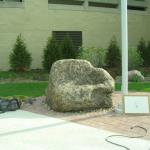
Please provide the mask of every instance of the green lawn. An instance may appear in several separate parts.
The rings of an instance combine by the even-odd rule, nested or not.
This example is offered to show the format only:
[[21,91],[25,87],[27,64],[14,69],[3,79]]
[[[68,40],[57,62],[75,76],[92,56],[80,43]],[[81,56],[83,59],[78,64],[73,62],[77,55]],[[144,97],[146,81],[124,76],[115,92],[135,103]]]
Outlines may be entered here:
[[35,97],[45,95],[45,89],[47,88],[48,84],[43,82],[41,83],[13,83],[15,84],[8,83],[4,84],[0,84],[0,96],[5,96],[3,97],[7,96],[22,95]]
[[[150,92],[150,83],[142,83],[138,82],[140,83],[129,83],[129,91],[136,91],[139,92],[137,91],[142,92]],[[121,84],[116,84],[116,91],[120,91],[121,89]]]
[[[22,95],[35,97],[44,95],[45,93],[45,89],[47,88],[48,84],[49,83],[44,82],[40,83],[36,82],[38,83],[12,83],[0,84],[0,96],[7,96]],[[129,86],[129,91],[135,91],[146,92],[150,92],[150,83],[130,83]],[[120,91],[121,87],[121,84],[116,84],[116,91]]]

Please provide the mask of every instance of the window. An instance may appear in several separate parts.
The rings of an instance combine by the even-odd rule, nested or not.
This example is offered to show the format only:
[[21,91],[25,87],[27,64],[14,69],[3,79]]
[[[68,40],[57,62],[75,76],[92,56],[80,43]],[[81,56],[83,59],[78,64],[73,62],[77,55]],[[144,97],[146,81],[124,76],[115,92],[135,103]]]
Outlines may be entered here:
[[0,1],[7,2],[22,2],[24,0],[0,0]]
[[147,11],[145,10],[148,8],[144,7],[132,6],[128,6],[128,9],[131,10],[143,11]]
[[95,0],[48,0],[49,4],[49,9],[53,9],[60,10],[58,9],[67,10],[80,10],[85,11],[83,10],[95,11],[93,10],[98,11],[99,9],[100,8],[118,8],[119,5],[118,0],[99,0],[101,1]]
[[0,7],[5,8],[19,8],[22,7],[20,8],[24,7],[23,4],[24,0],[0,0]]
[[55,36],[56,41],[59,43],[61,43],[66,35],[69,35],[73,43],[74,48],[77,50],[80,49],[78,48],[82,46],[82,32],[80,31],[53,31],[52,35]]
[[83,5],[84,1],[84,0],[83,1],[71,0],[49,0],[49,2],[48,0],[49,4],[57,4],[70,5],[80,5],[78,6]]
[[88,6],[89,5],[91,7],[98,7],[111,8],[117,8],[118,6],[118,4],[105,3],[97,2],[91,2],[93,1],[89,2]]
[[147,1],[148,0],[128,0],[128,9],[131,10],[144,11],[146,11],[148,6]]
[[85,0],[48,0],[49,7],[48,5],[49,9],[53,9],[60,10],[58,9],[67,10],[84,10],[84,6]]

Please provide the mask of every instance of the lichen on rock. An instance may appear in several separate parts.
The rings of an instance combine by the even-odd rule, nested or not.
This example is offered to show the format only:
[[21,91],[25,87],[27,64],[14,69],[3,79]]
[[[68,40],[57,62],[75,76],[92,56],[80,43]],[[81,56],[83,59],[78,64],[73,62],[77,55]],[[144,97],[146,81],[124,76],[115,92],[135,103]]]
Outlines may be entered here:
[[96,68],[92,66],[89,62],[85,60],[65,59],[64,60],[60,60],[55,62],[52,66],[49,77],[49,83],[46,96],[46,100],[48,104],[53,110],[58,111],[64,112],[71,111],[78,111],[95,109],[102,108],[108,108],[112,107],[112,100],[111,96],[113,91],[114,91],[114,81],[110,74],[103,69],[101,68]]

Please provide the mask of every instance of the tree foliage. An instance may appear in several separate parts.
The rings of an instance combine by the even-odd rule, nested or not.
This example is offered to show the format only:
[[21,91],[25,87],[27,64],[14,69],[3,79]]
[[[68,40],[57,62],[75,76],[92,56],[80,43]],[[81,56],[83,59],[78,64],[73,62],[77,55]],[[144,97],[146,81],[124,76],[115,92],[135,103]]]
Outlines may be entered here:
[[49,71],[50,70],[53,63],[58,60],[62,58],[62,54],[60,49],[56,41],[54,35],[51,39],[51,37],[49,37],[45,48],[44,48],[43,63],[42,61],[43,67],[46,71]]
[[108,47],[108,49],[106,53],[106,63],[107,67],[112,68],[118,68],[119,67],[120,69],[121,65],[121,56],[120,49],[117,42],[116,38],[113,38],[110,43]]
[[145,65],[146,67],[150,67],[150,42],[149,40],[147,47],[146,52],[145,56],[146,54],[145,61]]
[[148,51],[147,53],[148,49],[149,48],[147,48],[145,40],[142,38],[141,38],[138,44],[137,48],[139,52],[139,53],[143,60],[143,66],[147,66],[148,62],[148,53],[147,55]]
[[101,48],[94,47],[86,48],[82,47],[80,51],[80,53],[78,57],[80,59],[84,59],[90,62],[91,62],[92,65],[96,67],[104,67],[105,65],[105,56],[106,50]]
[[133,70],[138,69],[142,66],[143,62],[143,60],[139,53],[140,52],[136,49],[132,49],[134,48],[130,49],[129,50],[128,64],[129,70]]
[[32,60],[31,55],[28,51],[26,47],[26,45],[21,35],[21,34],[17,36],[16,42],[13,49],[11,55],[10,53],[9,60],[11,69],[15,70],[16,71],[26,71],[30,68]]
[[61,44],[60,48],[62,52],[63,56],[63,59],[75,59],[77,57],[78,53],[77,54],[78,51],[74,49],[73,43],[69,35],[66,35],[64,38],[63,42]]

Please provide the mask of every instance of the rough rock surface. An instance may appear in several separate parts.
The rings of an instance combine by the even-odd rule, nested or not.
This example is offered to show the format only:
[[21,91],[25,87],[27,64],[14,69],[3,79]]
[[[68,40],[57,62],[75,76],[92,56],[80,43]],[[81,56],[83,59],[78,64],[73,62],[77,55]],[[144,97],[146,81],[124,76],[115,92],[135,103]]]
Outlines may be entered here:
[[141,73],[140,71],[136,70],[131,70],[133,71],[129,71],[128,74],[128,80],[131,81],[137,80],[140,81],[144,81],[144,77]]
[[49,84],[46,94],[47,92],[46,100],[48,104],[53,110],[58,111],[64,112],[71,111],[77,111],[93,109],[102,108],[110,108],[112,105],[112,100],[111,96],[113,91],[114,91],[114,81],[112,77],[103,69],[99,68],[94,68],[88,61],[84,60],[65,59],[67,60],[60,60],[56,62],[53,64],[50,73],[49,80]]

